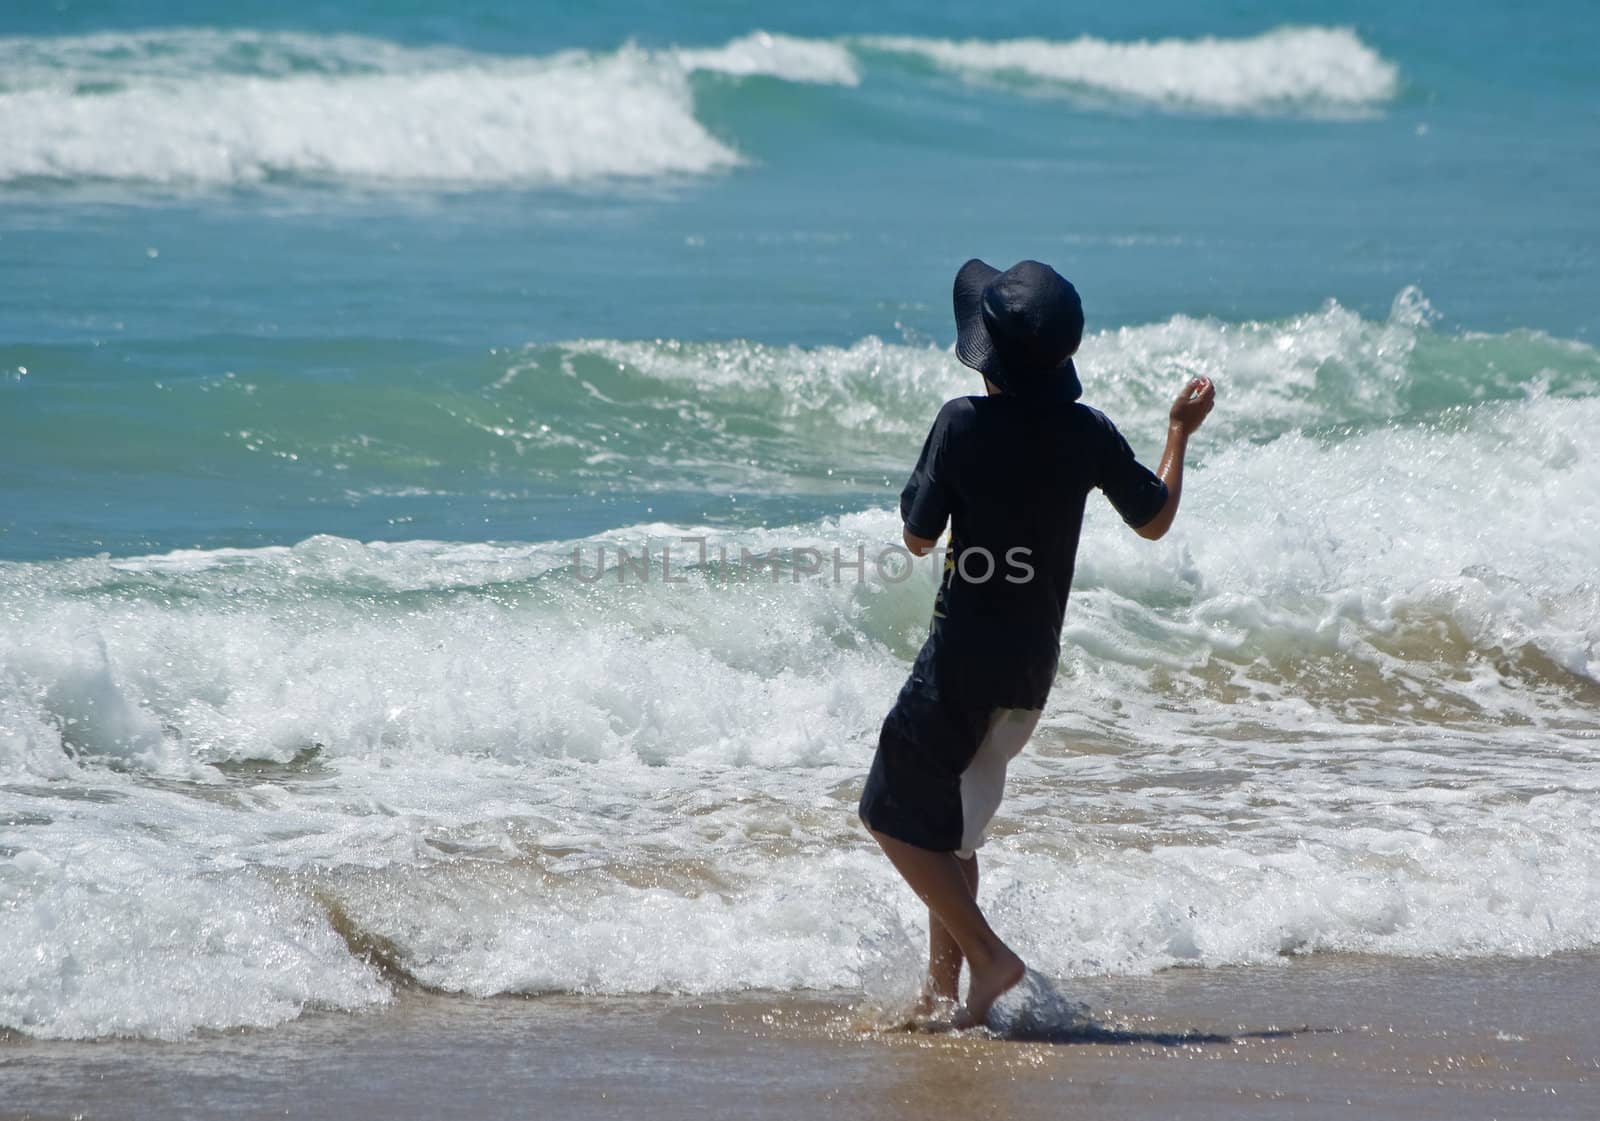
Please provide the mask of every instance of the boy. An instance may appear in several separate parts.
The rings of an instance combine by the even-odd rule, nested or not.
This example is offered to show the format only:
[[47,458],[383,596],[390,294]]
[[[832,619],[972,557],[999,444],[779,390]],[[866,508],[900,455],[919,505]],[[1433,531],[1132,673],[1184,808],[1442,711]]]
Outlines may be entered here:
[[995,1000],[1024,977],[1023,961],[993,933],[977,904],[978,868],[975,851],[1000,801],[1007,763],[1021,750],[1037,723],[1057,669],[1058,645],[1088,491],[1099,487],[1133,530],[1149,540],[1163,537],[1178,510],[1187,437],[1199,427],[1214,404],[1214,385],[1203,377],[1188,382],[1171,409],[1166,447],[1157,474],[1140,465],[1110,419],[1077,401],[1082,392],[1072,360],[1085,323],[1078,294],[1070,283],[1041,262],[1023,261],[1003,273],[974,258],[959,269],[954,286],[957,356],[983,375],[988,396],[952,399],[939,412],[901,499],[905,545],[918,556],[927,554],[950,521],[952,532],[929,634],[882,729],[859,814],[894,866],[929,908],[929,964],[921,1012],[956,998],[963,959],[970,970],[967,1002],[955,1018],[958,1029],[982,1024]]

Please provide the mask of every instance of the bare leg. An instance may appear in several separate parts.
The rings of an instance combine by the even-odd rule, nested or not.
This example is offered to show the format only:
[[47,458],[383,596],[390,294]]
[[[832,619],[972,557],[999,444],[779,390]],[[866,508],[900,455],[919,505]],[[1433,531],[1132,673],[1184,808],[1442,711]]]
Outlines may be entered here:
[[993,933],[974,898],[960,861],[952,853],[924,850],[876,832],[872,833],[898,871],[929,908],[957,944],[970,969],[968,1000],[956,1022],[957,1028],[981,1025],[997,997],[1021,980],[1025,971],[1023,961]]
[[[929,959],[926,986],[920,1011],[924,1014],[931,1013],[937,1001],[955,1002],[959,997],[959,979],[963,958],[959,944],[930,908],[929,913]],[[967,882],[971,897],[976,901],[979,881],[978,862],[975,855],[968,859],[957,858]]]

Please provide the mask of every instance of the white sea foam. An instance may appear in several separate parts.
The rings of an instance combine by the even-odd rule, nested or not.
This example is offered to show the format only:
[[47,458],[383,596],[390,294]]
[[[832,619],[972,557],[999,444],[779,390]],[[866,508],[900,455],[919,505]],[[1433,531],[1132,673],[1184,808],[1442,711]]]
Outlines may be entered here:
[[1165,105],[1245,112],[1287,107],[1347,110],[1380,104],[1395,96],[1397,69],[1345,29],[1284,28],[1255,38],[1116,43],[1097,40],[962,42],[896,37],[825,41],[756,31],[719,46],[560,53],[542,57],[501,56],[448,47],[418,48],[360,36],[192,29],[0,40],[0,181],[94,180],[177,186],[223,186],[284,178],[388,184],[552,184],[711,173],[739,163],[739,154],[696,119],[690,77],[696,72],[853,87],[862,77],[860,50],[916,55],[964,73],[1025,79]]
[[789,81],[831,85],[854,86],[860,83],[860,65],[847,47],[841,43],[756,31],[716,48],[692,49],[682,48],[673,52],[680,63],[690,70],[721,73],[736,77],[767,76]]
[[[1497,336],[1436,334],[1429,326],[1435,315],[1422,294],[1411,287],[1398,294],[1388,317],[1369,320],[1335,303],[1282,321],[1233,323],[1179,316],[1162,323],[1089,333],[1077,358],[1087,401],[1110,412],[1132,435],[1162,431],[1171,394],[1187,375],[1208,374],[1224,385],[1230,408],[1216,412],[1200,450],[1243,439],[1258,443],[1290,432],[1416,422],[1458,406],[1591,392],[1600,372],[1600,354],[1587,345],[1522,331]],[[848,347],[779,346],[742,340],[711,342],[589,340],[531,349],[514,360],[501,384],[511,388],[569,384],[586,387],[569,412],[577,413],[590,396],[625,392],[630,401],[652,403],[648,441],[617,432],[604,447],[586,433],[586,419],[549,419],[549,434],[507,429],[506,441],[560,438],[593,453],[620,447],[670,478],[675,464],[655,462],[665,436],[681,462],[691,457],[700,471],[725,456],[725,471],[754,488],[786,490],[825,471],[884,479],[891,488],[943,400],[978,389],[977,376],[958,362],[949,347],[902,345],[868,337]],[[774,447],[782,447],[782,470],[771,471]],[[744,434],[753,424],[769,435],[753,438]]]
[[[801,431],[829,428],[888,434],[909,434],[926,428],[928,408],[971,389],[972,374],[955,362],[948,348],[903,346],[868,337],[847,347],[778,346],[742,340],[708,342],[587,340],[563,344],[567,355],[594,355],[640,378],[676,387],[692,384],[710,390],[723,408],[755,405]],[[521,376],[526,367],[512,368],[511,376]]]
[[427,183],[568,183],[600,178],[699,173],[733,165],[739,156],[696,121],[685,74],[676,64],[633,49],[606,56],[570,54],[535,60],[502,60],[483,56],[461,65],[440,65],[433,56],[406,59],[410,66],[355,73],[219,74],[177,78],[130,76],[113,89],[90,95],[48,87],[0,93],[0,129],[9,139],[0,157],[0,179],[97,179],[165,184],[228,185],[281,177]]
[[630,46],[613,53],[566,52],[536,59],[496,56],[449,48],[411,48],[362,36],[197,30],[0,40],[0,131],[8,139],[0,158],[0,182],[38,178],[126,181],[173,185],[230,185],[280,177],[426,184],[558,183],[712,172],[738,163],[738,154],[696,120],[688,76],[701,69],[739,77],[764,75],[797,82],[854,84],[859,78],[850,52],[836,44],[757,32],[716,48],[649,51]]
[[1398,69],[1346,28],[1282,27],[1255,37],[1145,40],[1120,43],[1086,36],[1065,42],[1039,39],[957,41],[899,36],[875,36],[859,40],[867,48],[922,57],[945,69],[985,79],[1012,78],[1168,106],[1230,112],[1249,112],[1291,108],[1362,109],[1392,100],[1399,87]]
[[[393,993],[373,968],[352,955],[313,900],[243,865],[221,845],[196,844],[189,830],[206,828],[206,809],[183,798],[174,817],[164,822],[148,794],[127,802],[116,792],[101,791],[96,800],[62,804],[63,809],[92,808],[58,826],[32,827],[51,850],[21,849],[0,860],[0,941],[7,949],[0,970],[0,1024],[46,1038],[92,1038],[118,1035],[177,1039],[205,1026],[270,1027],[317,1007],[351,1009],[386,1003]],[[241,823],[224,810],[212,817],[212,824]],[[57,805],[47,789],[31,805]]]

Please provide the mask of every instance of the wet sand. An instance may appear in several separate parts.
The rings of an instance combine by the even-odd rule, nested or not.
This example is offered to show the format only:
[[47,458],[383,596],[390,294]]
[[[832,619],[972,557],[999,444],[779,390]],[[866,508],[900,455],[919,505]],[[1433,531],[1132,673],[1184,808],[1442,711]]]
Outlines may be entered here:
[[213,1035],[181,1043],[36,1041],[13,1034],[0,1043],[0,1118],[187,1118],[640,1118],[698,1121],[720,1118],[1198,1118],[1593,1118],[1600,1115],[1600,1056],[1591,1013],[1600,997],[1600,956],[1585,953],[1538,960],[1416,961],[1342,956],[1294,960],[1277,967],[1171,971],[1155,977],[1094,979],[1061,985],[1091,1009],[1092,1023],[1065,1026],[1047,1043],[886,1031],[881,1018],[844,998],[774,994],[729,998],[460,998],[408,991],[389,1009],[369,1014],[312,1014],[278,1029]]

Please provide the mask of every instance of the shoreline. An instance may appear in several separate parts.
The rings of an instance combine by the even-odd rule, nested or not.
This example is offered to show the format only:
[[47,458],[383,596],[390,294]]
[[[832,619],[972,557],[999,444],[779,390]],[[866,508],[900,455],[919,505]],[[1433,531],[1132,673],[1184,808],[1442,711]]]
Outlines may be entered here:
[[826,1117],[842,1109],[882,1119],[975,1115],[1051,1118],[1085,1110],[1100,1118],[1231,1118],[1245,1116],[1432,1118],[1493,1117],[1588,1118],[1600,1083],[1600,1050],[1588,1014],[1600,992],[1600,954],[1589,952],[1535,959],[1401,959],[1337,955],[1288,960],[1282,966],[1170,970],[1153,976],[1092,978],[1056,983],[1059,991],[1088,1006],[1091,1030],[1061,1033],[1055,1043],[931,1035],[886,1029],[867,1006],[841,995],[769,993],[710,998],[561,996],[473,998],[406,991],[389,1008],[365,1013],[312,1013],[277,1029],[218,1033],[176,1043],[129,1040],[60,1043],[10,1033],[0,1046],[0,1119],[138,1120],[179,1116],[437,1118],[648,1116],[663,1119]]

